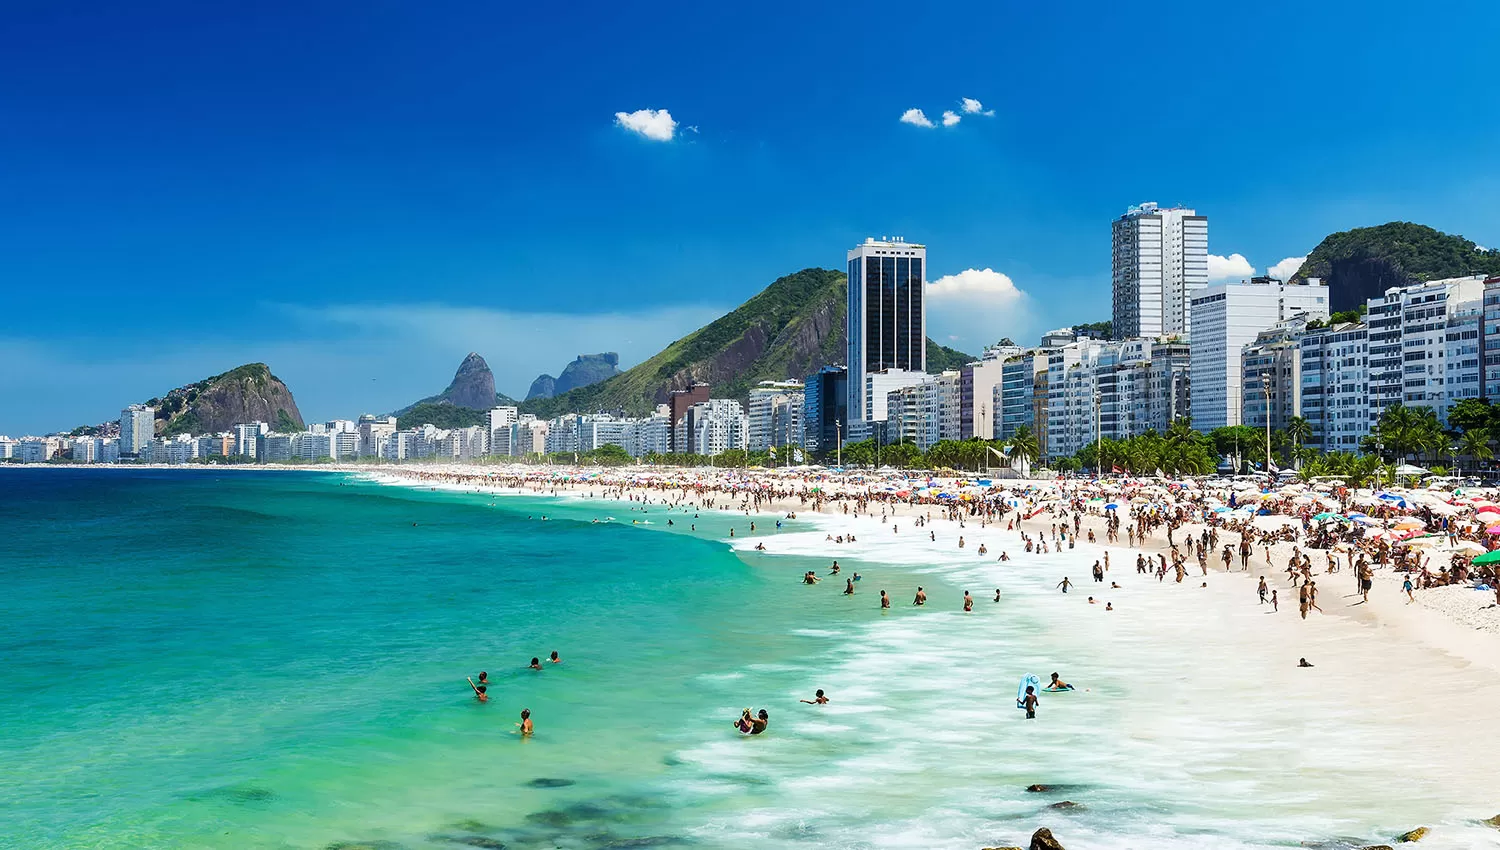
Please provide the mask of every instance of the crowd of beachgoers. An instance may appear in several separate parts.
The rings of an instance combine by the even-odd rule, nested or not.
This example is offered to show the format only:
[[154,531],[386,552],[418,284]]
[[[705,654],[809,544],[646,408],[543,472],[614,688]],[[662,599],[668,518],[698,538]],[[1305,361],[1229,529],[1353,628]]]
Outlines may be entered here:
[[1074,534],[1107,545],[1127,544],[1156,561],[1151,571],[1219,570],[1282,574],[1298,589],[1329,573],[1345,573],[1368,602],[1372,587],[1381,596],[1430,608],[1465,626],[1500,633],[1500,497],[1489,491],[1437,486],[1352,488],[1335,481],[1281,484],[1248,478],[1130,478],[993,479],[980,475],[842,471],[811,467],[767,469],[512,467],[479,469],[455,465],[429,468],[385,467],[376,473],[406,482],[547,495],[580,495],[695,508],[792,514],[809,511],[846,516],[920,516],[1020,528],[1072,527]]

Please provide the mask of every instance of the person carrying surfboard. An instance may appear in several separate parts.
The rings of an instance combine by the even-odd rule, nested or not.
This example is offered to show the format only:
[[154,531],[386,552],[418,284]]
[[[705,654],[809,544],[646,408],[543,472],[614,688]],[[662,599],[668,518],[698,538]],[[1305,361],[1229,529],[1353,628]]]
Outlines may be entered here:
[[1025,690],[1025,695],[1021,703],[1026,712],[1026,719],[1035,719],[1036,715],[1036,708],[1039,701],[1035,691],[1034,686],[1028,685]]

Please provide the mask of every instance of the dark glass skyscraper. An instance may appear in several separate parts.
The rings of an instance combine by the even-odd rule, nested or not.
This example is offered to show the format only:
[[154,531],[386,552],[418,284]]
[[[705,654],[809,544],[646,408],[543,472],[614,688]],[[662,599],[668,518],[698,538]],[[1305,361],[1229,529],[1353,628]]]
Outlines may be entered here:
[[851,422],[865,419],[865,380],[868,373],[891,369],[925,371],[926,344],[924,294],[926,249],[924,245],[906,242],[899,236],[888,241],[869,238],[848,252],[847,360],[848,368],[848,417]]

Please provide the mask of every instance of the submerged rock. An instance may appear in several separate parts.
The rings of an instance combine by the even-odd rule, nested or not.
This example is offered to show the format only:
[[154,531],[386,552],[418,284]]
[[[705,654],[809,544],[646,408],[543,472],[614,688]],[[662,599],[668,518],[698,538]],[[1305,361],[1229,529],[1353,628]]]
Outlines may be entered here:
[[188,798],[194,801],[217,800],[225,800],[233,803],[242,804],[264,802],[274,799],[276,795],[271,789],[250,785],[230,785],[211,789]]
[[1034,784],[1027,787],[1025,791],[1032,793],[1046,793],[1052,790],[1051,786],[1043,784]]
[[1429,828],[1425,827],[1418,827],[1397,837],[1397,843],[1406,843],[1419,841],[1429,833]]
[[1025,849],[1011,845],[1004,845],[1001,846],[982,848],[982,850],[1023,850]]
[[1498,828],[1500,828],[1500,814],[1498,814],[1491,818],[1481,821],[1483,824]]
[[600,845],[600,850],[626,850],[626,848],[647,848],[686,845],[690,840],[680,836],[649,836],[634,838],[619,838]]
[[505,850],[506,845],[497,839],[479,835],[436,835],[430,837],[430,840],[475,847],[485,850]]
[[556,828],[566,827],[572,824],[573,819],[567,812],[555,810],[545,810],[531,813],[526,816],[526,822]]
[[1081,804],[1072,801],[1064,800],[1050,805],[1046,808],[1057,810],[1083,810],[1085,807]]
[[474,819],[467,819],[456,822],[451,825],[452,828],[471,833],[483,833],[496,831],[496,827]]
[[1029,850],[1066,850],[1055,838],[1048,828],[1040,828],[1033,835],[1031,841]]
[[544,789],[568,787],[577,784],[574,780],[562,778],[536,778],[525,783],[526,787]]

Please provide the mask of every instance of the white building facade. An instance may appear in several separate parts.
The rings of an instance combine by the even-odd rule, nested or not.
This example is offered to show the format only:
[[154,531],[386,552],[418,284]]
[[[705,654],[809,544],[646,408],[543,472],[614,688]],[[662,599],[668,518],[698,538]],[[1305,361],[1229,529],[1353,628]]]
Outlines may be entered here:
[[1132,207],[1112,224],[1112,332],[1115,338],[1174,336],[1188,337],[1191,329],[1190,299],[1208,285],[1208,220],[1193,210],[1180,208],[1163,209],[1153,202]]

